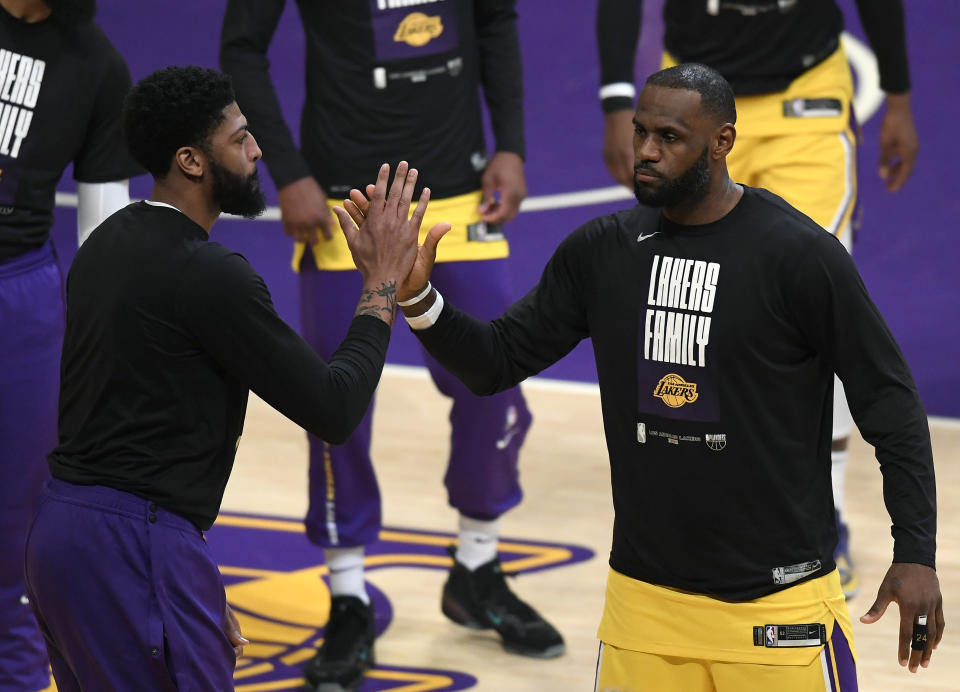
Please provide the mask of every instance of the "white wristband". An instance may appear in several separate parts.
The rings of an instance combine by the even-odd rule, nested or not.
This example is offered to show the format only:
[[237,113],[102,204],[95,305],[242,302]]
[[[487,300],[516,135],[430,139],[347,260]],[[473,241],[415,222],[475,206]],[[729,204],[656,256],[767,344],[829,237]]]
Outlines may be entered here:
[[432,288],[431,282],[429,280],[424,290],[416,296],[410,299],[402,301],[398,301],[397,305],[401,307],[407,307],[416,304],[425,298],[430,292]]
[[599,98],[602,100],[613,97],[624,97],[632,99],[636,97],[636,91],[635,87],[632,83],[624,82],[619,82],[603,85],[599,91]]
[[444,302],[441,294],[437,292],[434,304],[423,314],[413,317],[407,317],[405,314],[405,319],[410,327],[415,330],[420,330],[428,328],[434,325],[438,319],[443,308]]

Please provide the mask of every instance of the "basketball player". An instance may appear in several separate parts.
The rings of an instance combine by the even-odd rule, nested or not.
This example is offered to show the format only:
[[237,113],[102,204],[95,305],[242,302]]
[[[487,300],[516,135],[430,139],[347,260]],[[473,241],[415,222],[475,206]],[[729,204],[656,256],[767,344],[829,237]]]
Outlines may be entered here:
[[[844,19],[835,0],[762,0],[663,0],[665,67],[681,62],[698,62],[716,68],[731,84],[738,100],[738,145],[727,161],[732,180],[773,191],[836,236],[848,251],[852,249],[857,187],[852,77],[840,39]],[[886,92],[886,108],[881,129],[879,173],[890,191],[899,190],[911,174],[918,148],[910,104],[910,88],[902,0],[856,0],[857,10],[878,61],[881,88]],[[604,157],[611,175],[623,185],[633,184],[633,67],[642,14],[642,0],[598,0],[597,29],[602,85],[600,91],[605,117]],[[839,535],[834,555],[846,596],[851,597],[860,589],[850,554],[848,527],[842,516],[848,439],[852,422],[841,382],[836,379],[832,446],[833,484]]]
[[43,640],[29,607],[23,576],[24,539],[48,473],[45,457],[56,444],[58,373],[64,318],[62,279],[51,235],[56,186],[70,163],[77,183],[79,240],[108,215],[129,202],[127,178],[142,172],[127,154],[119,129],[120,107],[131,80],[124,60],[93,20],[94,0],[0,0],[0,692],[32,692],[49,687],[50,675]]
[[[507,242],[502,225],[514,217],[525,194],[521,62],[514,0],[356,0],[336,3],[296,2],[306,34],[306,86],[299,151],[286,127],[269,71],[267,52],[285,4],[285,0],[230,0],[227,4],[221,42],[221,68],[234,76],[239,103],[264,143],[265,161],[275,183],[285,231],[297,240],[293,265],[299,276],[303,336],[326,358],[337,348],[333,334],[350,320],[350,311],[329,296],[356,290],[359,280],[341,234],[330,231],[329,203],[368,181],[369,172],[381,161],[415,160],[432,190],[431,216],[454,224],[440,251],[436,272],[458,304],[490,319],[508,305]],[[522,500],[516,461],[532,417],[518,387],[480,400],[427,356],[426,364],[439,391],[451,399],[451,448],[445,480],[450,505],[459,512],[459,538],[454,565],[442,593],[442,612],[455,622],[475,628],[497,630],[507,651],[538,657],[560,656],[564,647],[560,634],[506,585],[498,560],[499,518]],[[323,648],[305,670],[310,684],[355,685],[373,658],[373,614],[364,580],[364,548],[378,540],[381,523],[381,499],[370,455],[372,410],[344,446],[332,446],[310,437],[310,504],[305,523],[309,540],[322,547],[330,570],[331,614]],[[496,151],[488,161],[481,116],[480,86],[492,117]]]
[[[652,74],[640,94],[634,119],[635,190],[640,206],[588,222],[560,244],[535,288],[492,323],[478,320],[455,308],[429,283],[429,261],[416,267],[399,293],[408,321],[429,351],[479,395],[511,387],[559,360],[584,338],[591,338],[596,356],[616,513],[604,611],[599,630],[598,690],[636,689],[733,692],[768,690],[831,692],[857,690],[852,629],[832,551],[837,539],[829,473],[833,372],[839,373],[862,435],[876,447],[894,539],[893,562],[863,623],[877,621],[891,601],[898,601],[901,621],[898,657],[912,671],[927,665],[943,630],[943,611],[935,565],[936,506],[933,461],[926,418],[904,358],[867,293],[847,252],[836,238],[771,192],[732,182],[724,163],[736,140],[734,92],[719,73],[703,65],[683,64]],[[363,227],[364,197],[355,190],[346,211]]]
[[130,152],[156,179],[150,200],[126,206],[98,227],[78,252],[67,279],[67,317],[62,363],[58,446],[49,456],[52,475],[26,544],[26,576],[31,604],[42,629],[59,690],[232,690],[236,650],[245,643],[226,606],[223,584],[202,533],[214,523],[240,438],[249,389],[320,438],[341,443],[362,419],[379,379],[393,321],[396,285],[411,268],[428,189],[408,221],[416,173],[401,162],[386,200],[388,166],[381,167],[369,223],[362,235],[345,234],[364,282],[345,340],[326,363],[275,312],[265,285],[244,258],[207,238],[221,211],[253,217],[265,208],[255,169],[261,152],[237,105],[228,76],[195,67],[171,67],[146,77],[129,92],[122,120]]

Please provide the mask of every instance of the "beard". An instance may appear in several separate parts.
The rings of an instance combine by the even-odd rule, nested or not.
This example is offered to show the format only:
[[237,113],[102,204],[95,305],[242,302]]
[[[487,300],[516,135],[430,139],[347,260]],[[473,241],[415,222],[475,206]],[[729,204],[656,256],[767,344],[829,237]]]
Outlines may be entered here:
[[50,7],[52,20],[63,27],[72,28],[91,21],[95,17],[97,8],[96,0],[43,0]]
[[[690,205],[700,201],[706,194],[710,178],[710,169],[707,158],[708,147],[705,147],[701,155],[688,169],[678,176],[673,178],[661,178],[661,184],[658,188],[644,187],[634,177],[634,190],[635,196],[639,203],[652,207],[675,207],[681,205]],[[641,172],[648,169],[644,166],[637,165],[634,172]]]
[[216,160],[210,157],[210,169],[213,185],[212,193],[215,201],[219,206],[222,212],[239,216],[249,219],[253,219],[262,214],[266,207],[265,199],[259,184],[258,173],[256,169],[248,176],[239,175],[220,165]]

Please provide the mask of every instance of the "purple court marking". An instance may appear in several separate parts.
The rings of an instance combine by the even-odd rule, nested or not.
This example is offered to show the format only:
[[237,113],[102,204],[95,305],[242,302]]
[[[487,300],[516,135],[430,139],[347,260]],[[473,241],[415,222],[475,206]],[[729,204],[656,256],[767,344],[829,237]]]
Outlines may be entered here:
[[[329,594],[321,578],[326,574],[322,550],[309,542],[299,520],[223,512],[207,535],[208,544],[222,572],[228,599],[240,619],[245,635],[252,643],[238,664],[235,678],[238,692],[266,689],[301,690],[303,667],[322,637],[329,606]],[[378,541],[366,549],[367,570],[387,569],[396,567],[447,570],[451,564],[445,548],[455,541],[455,534],[385,526]],[[578,546],[502,538],[499,553],[506,572],[527,573],[578,563],[594,557],[593,551]],[[418,682],[425,686],[417,689],[450,691],[465,689],[478,683],[478,679],[466,672],[403,668],[388,663],[375,666],[361,685],[360,692],[388,690]],[[393,618],[393,608],[387,595],[368,582],[367,587],[373,603],[377,636],[387,630]],[[290,687],[272,687],[288,680]]]
[[[863,225],[854,254],[865,281],[907,357],[930,415],[960,417],[960,321],[956,320],[960,273],[956,269],[960,240],[956,232],[960,201],[953,170],[960,155],[960,143],[952,129],[960,92],[949,88],[951,67],[960,61],[960,48],[952,29],[960,24],[960,3],[906,3],[914,114],[921,146],[913,177],[899,194],[886,194],[875,172],[879,155],[879,115],[864,124],[864,139],[859,156]],[[602,118],[597,96],[598,72],[593,21],[595,2],[557,4],[548,0],[529,0],[518,4],[524,64],[528,186],[531,196],[592,189],[612,185],[601,160]],[[158,3],[100,0],[99,21],[128,62],[134,80],[169,64],[216,66],[223,1],[196,3]],[[626,206],[627,202],[522,214],[506,228],[512,244],[513,293],[519,298],[537,279],[550,253],[559,241],[587,219]],[[289,270],[290,245],[277,223],[219,222],[212,237],[244,254],[265,278],[281,315],[296,327],[298,323],[296,278]],[[297,133],[303,93],[303,37],[294,2],[288,2],[270,52],[273,77],[291,130]],[[638,80],[658,67],[661,30],[658,1],[648,0],[637,63]],[[548,377],[596,382],[590,346],[583,345],[543,374]],[[75,210],[59,209],[55,232],[62,262],[67,267],[75,251]],[[388,359],[394,363],[421,364],[418,346],[405,329],[396,329]],[[850,32],[863,38],[853,0],[840,0]],[[133,195],[149,195],[149,180],[143,176],[132,182]],[[270,204],[277,204],[269,177],[264,175]],[[74,184],[67,178],[60,187],[68,192]]]

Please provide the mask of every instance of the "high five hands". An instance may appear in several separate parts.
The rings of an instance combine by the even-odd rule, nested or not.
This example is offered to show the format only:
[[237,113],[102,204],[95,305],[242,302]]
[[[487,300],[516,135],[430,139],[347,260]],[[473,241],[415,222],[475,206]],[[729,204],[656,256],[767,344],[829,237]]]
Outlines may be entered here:
[[420,229],[430,196],[430,189],[425,187],[411,216],[409,211],[417,176],[417,169],[409,169],[407,162],[399,162],[389,195],[385,194],[389,170],[388,164],[381,165],[376,184],[366,185],[365,193],[354,188],[342,207],[334,208],[358,268],[363,272],[361,261],[367,261],[357,255],[368,240],[367,236],[377,237],[383,234],[395,233],[402,237],[404,248],[403,260],[397,263],[396,286],[396,300],[404,300],[416,295],[426,286],[436,258],[437,244],[452,225],[441,221],[429,229],[422,245],[418,243]]

